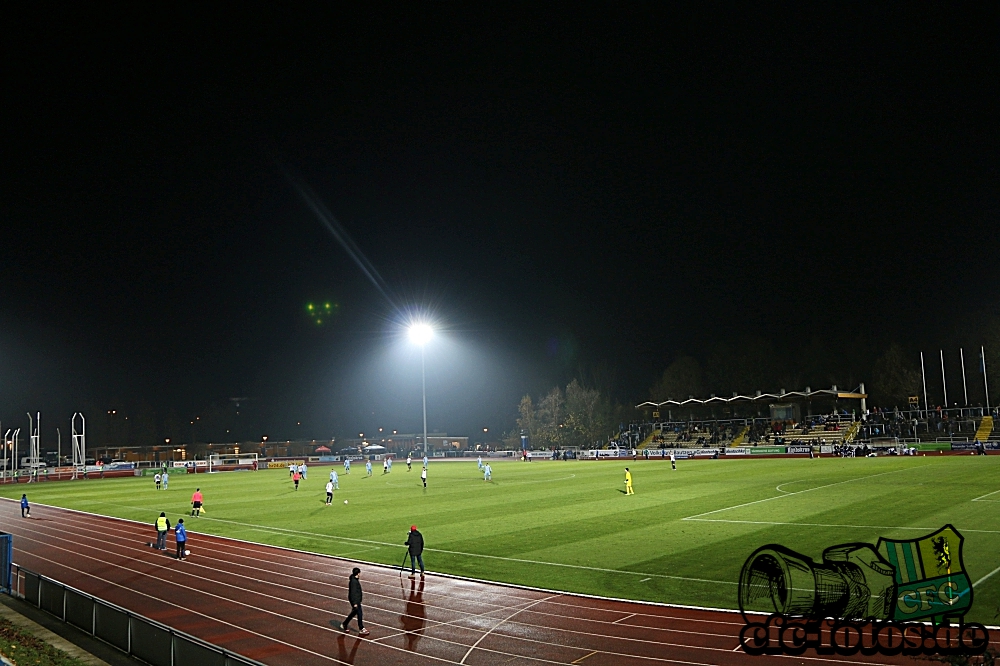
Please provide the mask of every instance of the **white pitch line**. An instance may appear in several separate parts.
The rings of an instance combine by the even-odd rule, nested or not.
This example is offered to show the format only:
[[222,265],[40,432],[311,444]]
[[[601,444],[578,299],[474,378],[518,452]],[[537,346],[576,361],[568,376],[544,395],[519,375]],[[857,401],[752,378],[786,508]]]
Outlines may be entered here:
[[805,480],[797,480],[790,482],[785,482],[775,487],[775,490],[787,494],[791,494],[792,491],[785,491],[781,490],[781,486],[791,484],[798,483]]
[[[424,548],[425,552],[434,552],[465,557],[514,562],[580,570],[636,576],[646,576],[664,579],[730,585],[739,585],[734,581],[726,581],[617,569],[534,560],[435,548]],[[241,526],[260,532],[271,532],[285,534],[304,535],[310,537],[345,542],[397,547],[398,544],[373,540],[337,536],[292,529],[260,525],[202,515],[198,520],[207,522],[211,521]],[[92,503],[120,506],[119,504],[97,500],[93,500]],[[126,508],[139,509],[126,506]]]
[[977,586],[999,572],[1000,572],[1000,567],[998,567],[978,580],[973,583],[973,589]]
[[[698,522],[717,522],[737,524],[773,525],[802,526],[828,528],[868,529],[891,530],[908,530],[928,532],[933,532],[941,528],[909,526],[860,525],[842,524],[828,524],[797,522],[763,521],[720,519],[696,518],[692,517],[683,519]],[[1000,534],[1000,530],[982,530],[961,528],[959,531],[963,533],[975,533]]]
[[1000,489],[973,499],[969,501],[996,501],[994,500],[983,500],[983,498],[988,497],[995,494],[1000,493]]
[[861,477],[858,477],[798,491],[790,492],[786,494],[774,496],[737,505],[706,512],[680,519],[682,520],[692,520],[704,516],[757,504],[777,499],[786,498],[795,495],[835,486],[856,481],[868,479],[895,473],[914,470],[927,465],[919,465],[921,466],[899,469]]

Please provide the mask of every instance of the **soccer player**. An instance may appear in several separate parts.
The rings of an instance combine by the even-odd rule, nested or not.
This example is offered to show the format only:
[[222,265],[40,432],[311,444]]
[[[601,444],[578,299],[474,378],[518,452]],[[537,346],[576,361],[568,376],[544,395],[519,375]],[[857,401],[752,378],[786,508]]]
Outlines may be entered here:
[[633,495],[634,493],[632,482],[632,476],[630,471],[627,466],[625,469],[625,477],[626,495]]
[[169,475],[165,468],[161,476],[162,480],[162,489],[167,491],[168,487]]
[[425,465],[422,469],[421,476],[423,487],[426,488],[427,486],[427,468]]
[[333,485],[333,489],[339,489],[339,478],[336,470],[332,470],[330,474],[330,481]]
[[328,481],[326,485],[326,505],[329,506],[332,504],[333,497],[334,485],[332,481]]
[[293,475],[294,489],[297,491],[299,487],[299,484],[301,477],[300,473],[297,470]]
[[366,464],[366,468],[367,476],[371,477],[372,475],[372,468],[371,461],[367,459]]
[[293,477],[297,470],[297,465],[294,463],[292,463],[288,466],[290,477]]
[[388,469],[388,458],[387,458],[383,460],[383,474],[387,474],[389,470]]
[[196,488],[195,492],[192,496],[192,509],[191,516],[199,516],[203,503],[203,496],[200,490],[200,488]]
[[412,456],[408,454],[406,461],[407,469],[408,472],[411,471],[412,461]]
[[307,479],[307,473],[308,469],[306,463],[302,463],[299,467],[299,470],[301,477],[303,480]]
[[671,448],[670,454],[670,458],[672,469],[672,470],[676,470],[676,460],[675,451]]
[[428,458],[426,454],[423,457],[423,466],[425,469],[428,465]]
[[492,471],[489,463],[486,463],[484,467],[484,481],[491,481],[491,475]]
[[161,489],[161,475],[158,473],[154,475],[154,479],[156,491]]
[[345,474],[350,474],[350,459],[345,458],[344,464]]
[[393,460],[391,456],[387,459],[388,472],[391,473],[392,466]]
[[411,570],[410,579],[415,579],[415,569],[416,563],[419,563],[421,572],[420,576],[423,580],[425,572],[424,565],[422,558],[422,551],[424,547],[424,541],[422,535],[417,529],[416,525],[411,525],[410,531],[404,545],[408,546],[408,550],[411,560]]
[[477,461],[478,465],[478,469],[481,471],[485,468],[484,467],[481,456],[479,456]]

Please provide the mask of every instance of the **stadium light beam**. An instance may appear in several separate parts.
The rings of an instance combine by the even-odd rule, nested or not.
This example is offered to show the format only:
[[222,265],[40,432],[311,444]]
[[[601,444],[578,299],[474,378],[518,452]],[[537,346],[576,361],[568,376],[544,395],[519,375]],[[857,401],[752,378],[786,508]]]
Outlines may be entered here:
[[421,351],[422,402],[423,414],[423,446],[425,457],[427,452],[427,424],[426,391],[425,354],[425,346],[433,338],[433,328],[429,325],[425,323],[414,323],[409,328],[409,335],[411,342],[419,346]]

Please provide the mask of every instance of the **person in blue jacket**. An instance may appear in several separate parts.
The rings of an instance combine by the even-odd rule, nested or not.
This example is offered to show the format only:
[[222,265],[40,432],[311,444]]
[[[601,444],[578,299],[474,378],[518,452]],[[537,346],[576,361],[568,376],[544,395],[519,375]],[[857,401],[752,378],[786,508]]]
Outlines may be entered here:
[[176,549],[176,558],[183,561],[186,557],[186,547],[187,537],[186,530],[183,519],[179,519],[174,529],[175,533]]
[[22,494],[21,501],[20,499],[21,513],[22,517],[30,517],[30,509],[28,500],[26,494]]

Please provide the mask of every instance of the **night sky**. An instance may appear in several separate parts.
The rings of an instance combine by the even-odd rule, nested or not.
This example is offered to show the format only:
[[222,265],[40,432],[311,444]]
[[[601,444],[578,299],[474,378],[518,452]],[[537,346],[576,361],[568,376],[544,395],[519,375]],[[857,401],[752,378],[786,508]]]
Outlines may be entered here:
[[[536,4],[472,9],[454,3],[361,4],[352,10],[317,14],[235,5],[215,15],[197,9],[101,16],[93,6],[7,16],[3,52],[4,173],[0,206],[0,418],[5,426],[39,409],[53,428],[77,409],[152,409],[185,420],[239,396],[259,437],[344,437],[378,428],[420,429],[420,356],[401,333],[408,317],[426,311],[443,331],[427,349],[428,426],[460,436],[510,429],[519,397],[579,378],[629,405],[643,400],[666,365],[683,353],[703,358],[720,342],[749,334],[787,350],[819,337],[859,377],[889,342],[935,352],[954,324],[997,306],[999,233],[998,16],[943,5],[845,5],[825,14],[791,3],[756,14],[711,4],[703,14],[602,10],[540,11]],[[385,298],[300,198],[293,181],[311,187],[384,281]],[[306,305],[330,302],[336,313],[317,324]]]

